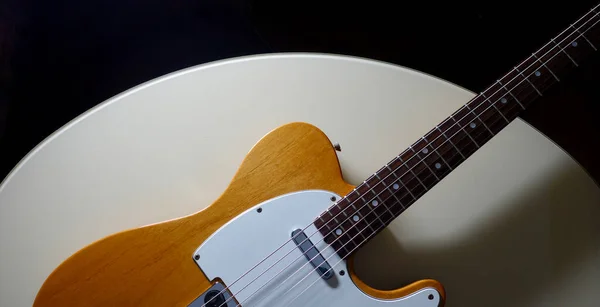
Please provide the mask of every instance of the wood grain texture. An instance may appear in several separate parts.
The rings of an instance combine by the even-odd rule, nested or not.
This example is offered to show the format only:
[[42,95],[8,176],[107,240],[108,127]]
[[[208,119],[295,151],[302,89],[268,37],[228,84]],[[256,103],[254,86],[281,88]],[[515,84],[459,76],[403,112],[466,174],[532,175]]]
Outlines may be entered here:
[[[226,190],[214,203],[198,213],[178,219],[118,233],[98,241],[82,249],[62,263],[46,280],[35,299],[34,306],[185,306],[210,287],[211,283],[192,260],[193,251],[209,236],[230,220],[252,206],[277,196],[296,191],[310,189],[322,189],[345,195],[354,188],[343,180],[337,157],[331,143],[323,132],[311,125],[303,123],[291,123],[270,132],[255,145],[246,157]],[[385,291],[377,294],[386,295]]]

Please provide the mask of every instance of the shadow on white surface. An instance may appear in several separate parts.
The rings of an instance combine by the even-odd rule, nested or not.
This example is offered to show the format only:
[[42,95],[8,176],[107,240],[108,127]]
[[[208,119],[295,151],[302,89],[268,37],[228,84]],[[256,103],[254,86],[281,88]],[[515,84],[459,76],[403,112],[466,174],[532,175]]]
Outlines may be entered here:
[[434,278],[443,283],[446,289],[448,298],[447,306],[475,307],[538,306],[597,306],[600,293],[578,293],[586,290],[572,285],[580,285],[584,280],[572,283],[574,278],[587,278],[592,285],[600,280],[600,268],[596,265],[600,259],[600,207],[598,203],[579,197],[582,187],[579,183],[581,168],[567,167],[558,170],[544,181],[531,186],[523,187],[524,191],[505,203],[506,211],[480,223],[475,231],[470,231],[443,246],[421,248],[405,247],[402,242],[403,234],[396,234],[388,228],[381,233],[357,255],[357,273],[375,288],[393,289],[419,279]]

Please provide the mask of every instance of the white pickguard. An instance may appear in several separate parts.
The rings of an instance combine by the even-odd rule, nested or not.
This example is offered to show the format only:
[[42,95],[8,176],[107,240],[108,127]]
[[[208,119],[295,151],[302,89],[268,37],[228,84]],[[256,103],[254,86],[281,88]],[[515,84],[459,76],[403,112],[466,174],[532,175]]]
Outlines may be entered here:
[[[317,216],[331,205],[331,196],[339,196],[327,191],[310,190],[288,194],[269,200],[250,209],[226,224],[203,243],[196,252],[200,257],[196,262],[210,280],[220,278],[242,306],[345,306],[386,306],[409,307],[434,307],[439,305],[440,294],[434,288],[426,288],[403,298],[391,300],[380,300],[367,295],[357,288],[349,276],[345,260],[340,259],[331,247],[324,242],[323,238],[312,223]],[[292,230],[303,229],[308,225],[312,225],[304,231],[335,271],[335,276],[327,281],[323,280],[303,255],[294,242],[290,241]],[[276,250],[278,250],[241,279],[240,277]],[[340,271],[347,272],[341,276]]]

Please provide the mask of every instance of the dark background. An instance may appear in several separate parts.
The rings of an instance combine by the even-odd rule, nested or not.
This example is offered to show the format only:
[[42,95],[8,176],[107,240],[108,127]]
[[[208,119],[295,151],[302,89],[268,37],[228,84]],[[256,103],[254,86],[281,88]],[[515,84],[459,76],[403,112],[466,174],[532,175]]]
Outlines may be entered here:
[[[4,0],[0,5],[0,178],[4,177],[24,155],[52,132],[91,107],[133,86],[176,70],[220,59],[250,54],[292,51],[312,51],[360,56],[394,63],[432,74],[478,93],[596,4],[592,1],[505,3],[495,1],[475,4],[465,1],[438,4],[426,1],[404,2],[290,1],[252,0],[100,0],[74,1]],[[523,117],[569,152],[598,180],[600,176],[600,120],[600,54],[535,104]]]

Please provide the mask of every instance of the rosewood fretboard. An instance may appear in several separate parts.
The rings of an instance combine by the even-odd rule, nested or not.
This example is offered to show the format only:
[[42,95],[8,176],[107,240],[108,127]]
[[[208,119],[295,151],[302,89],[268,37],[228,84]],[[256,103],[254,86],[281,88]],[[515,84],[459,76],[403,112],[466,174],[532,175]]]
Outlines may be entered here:
[[326,242],[333,246],[341,257],[346,257],[384,228],[399,215],[511,122],[536,99],[580,64],[600,47],[600,5],[591,10],[561,33],[514,68],[396,157],[318,217],[314,223],[324,237]]

